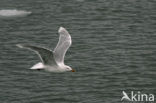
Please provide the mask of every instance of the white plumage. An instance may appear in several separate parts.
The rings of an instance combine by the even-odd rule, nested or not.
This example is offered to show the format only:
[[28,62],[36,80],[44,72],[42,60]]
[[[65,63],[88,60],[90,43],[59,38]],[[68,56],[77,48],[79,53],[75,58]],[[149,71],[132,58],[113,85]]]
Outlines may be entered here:
[[20,48],[26,48],[32,50],[37,53],[40,58],[42,62],[40,62],[36,64],[32,67],[29,69],[35,69],[39,70],[44,69],[51,72],[61,72],[70,71],[75,72],[75,70],[71,68],[71,67],[64,64],[64,59],[66,52],[71,45],[72,42],[71,37],[67,30],[65,28],[61,27],[60,27],[58,32],[59,32],[60,35],[58,44],[57,44],[56,48],[52,51],[48,49],[41,47],[31,45],[23,44],[18,44],[16,45]]

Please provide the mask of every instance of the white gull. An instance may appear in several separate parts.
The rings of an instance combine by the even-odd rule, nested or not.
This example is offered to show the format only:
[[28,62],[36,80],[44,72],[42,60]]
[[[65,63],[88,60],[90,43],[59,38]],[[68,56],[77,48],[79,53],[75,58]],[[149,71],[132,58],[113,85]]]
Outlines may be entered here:
[[71,67],[64,64],[64,59],[66,52],[71,45],[72,42],[71,37],[67,30],[65,28],[61,27],[60,27],[58,31],[60,35],[58,44],[57,44],[56,48],[52,51],[48,49],[45,48],[32,45],[24,44],[18,44],[16,45],[20,48],[24,48],[29,49],[33,51],[38,54],[38,55],[40,58],[42,62],[40,62],[36,64],[32,67],[29,69],[35,69],[39,70],[44,69],[51,72],[61,72],[70,71],[75,72],[75,70],[71,68]]

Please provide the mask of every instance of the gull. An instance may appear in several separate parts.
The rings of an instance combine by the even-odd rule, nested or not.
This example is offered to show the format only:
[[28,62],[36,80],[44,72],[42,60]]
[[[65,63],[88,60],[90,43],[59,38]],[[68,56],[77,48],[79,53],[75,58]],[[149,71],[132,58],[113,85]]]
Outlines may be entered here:
[[75,72],[75,70],[71,68],[71,67],[64,64],[64,59],[66,52],[71,45],[72,42],[71,37],[67,30],[65,28],[61,27],[60,27],[58,31],[59,35],[60,35],[59,37],[59,41],[55,49],[53,50],[55,51],[50,50],[46,48],[41,47],[27,44],[19,44],[15,45],[18,46],[20,48],[25,48],[33,51],[38,54],[38,55],[40,58],[42,62],[40,62],[31,67],[30,69],[41,70],[43,69],[48,71],[51,72],[64,72],[68,71]]

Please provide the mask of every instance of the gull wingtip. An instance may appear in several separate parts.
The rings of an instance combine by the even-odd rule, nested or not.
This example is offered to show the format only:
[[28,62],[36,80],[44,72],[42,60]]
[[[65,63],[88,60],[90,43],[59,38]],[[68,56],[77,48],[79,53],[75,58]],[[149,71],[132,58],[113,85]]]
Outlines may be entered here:
[[60,27],[58,31],[59,32],[61,32],[65,30],[65,28],[64,27]]
[[22,48],[24,47],[20,44],[16,44],[17,47]]

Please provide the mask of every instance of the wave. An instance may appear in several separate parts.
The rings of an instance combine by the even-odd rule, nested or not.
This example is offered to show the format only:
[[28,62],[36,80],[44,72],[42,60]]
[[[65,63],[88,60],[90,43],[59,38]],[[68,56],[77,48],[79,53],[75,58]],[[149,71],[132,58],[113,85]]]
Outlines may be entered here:
[[22,10],[18,10],[14,9],[12,10],[0,10],[0,17],[13,17],[26,16],[32,13],[33,12]]

